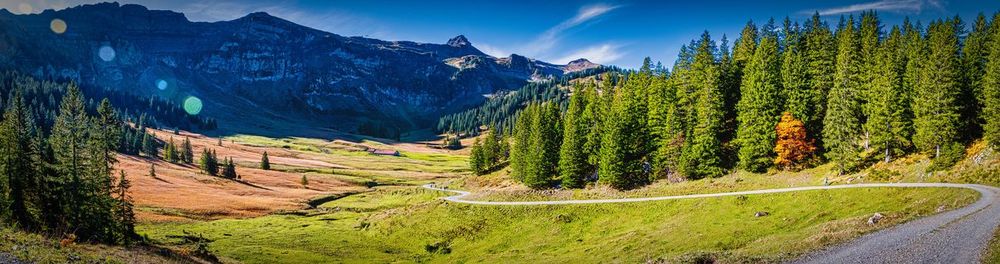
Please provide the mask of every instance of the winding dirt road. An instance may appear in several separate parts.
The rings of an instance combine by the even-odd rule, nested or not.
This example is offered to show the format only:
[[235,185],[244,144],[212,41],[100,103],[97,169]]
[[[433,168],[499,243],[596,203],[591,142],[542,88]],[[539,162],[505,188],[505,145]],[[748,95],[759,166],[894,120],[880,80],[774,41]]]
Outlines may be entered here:
[[874,184],[858,184],[785,188],[719,193],[653,197],[612,199],[537,201],[524,201],[502,202],[466,200],[470,192],[440,188],[430,184],[422,186],[428,189],[456,193],[443,199],[451,202],[477,205],[514,206],[623,203],[762,194],[793,192],[799,191],[886,187],[893,188],[962,188],[975,190],[981,194],[980,200],[964,207],[912,221],[865,235],[849,242],[808,254],[789,263],[979,263],[982,255],[1000,222],[1000,188],[973,184],[929,183],[876,183]]

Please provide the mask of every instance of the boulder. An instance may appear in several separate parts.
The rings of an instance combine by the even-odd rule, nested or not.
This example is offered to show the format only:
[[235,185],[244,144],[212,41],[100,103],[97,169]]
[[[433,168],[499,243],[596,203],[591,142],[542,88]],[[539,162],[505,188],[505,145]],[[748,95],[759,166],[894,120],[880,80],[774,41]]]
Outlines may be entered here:
[[761,217],[768,216],[769,214],[769,212],[763,211],[759,211],[761,212],[756,212],[754,216],[757,217]]
[[869,218],[867,223],[870,225],[875,225],[884,217],[883,215],[879,213],[875,213],[872,217]]

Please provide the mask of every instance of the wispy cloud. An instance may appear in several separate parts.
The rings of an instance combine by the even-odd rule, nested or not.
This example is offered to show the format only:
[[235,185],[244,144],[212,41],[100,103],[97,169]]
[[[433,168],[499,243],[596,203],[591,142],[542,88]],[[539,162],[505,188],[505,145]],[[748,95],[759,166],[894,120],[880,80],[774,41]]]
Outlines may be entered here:
[[541,34],[534,40],[520,49],[527,55],[534,56],[538,56],[554,47],[561,38],[563,33],[589,21],[596,19],[620,7],[616,5],[598,4],[581,7],[576,15],[550,28]]
[[601,44],[599,45],[586,47],[559,58],[552,61],[553,63],[564,64],[577,59],[585,58],[595,63],[601,64],[605,64],[613,62],[619,59],[625,55],[621,50],[622,45],[608,44]]
[[483,43],[479,43],[475,44],[476,49],[477,48],[484,53],[491,56],[498,57],[505,57],[511,54],[510,52],[506,50],[489,44]]
[[836,15],[864,11],[873,10],[900,13],[912,13],[914,14],[922,12],[928,6],[942,10],[944,9],[943,4],[938,0],[880,0],[882,1],[869,2],[829,8],[813,10],[804,10],[799,12],[803,14],[811,14],[816,11],[821,15]]

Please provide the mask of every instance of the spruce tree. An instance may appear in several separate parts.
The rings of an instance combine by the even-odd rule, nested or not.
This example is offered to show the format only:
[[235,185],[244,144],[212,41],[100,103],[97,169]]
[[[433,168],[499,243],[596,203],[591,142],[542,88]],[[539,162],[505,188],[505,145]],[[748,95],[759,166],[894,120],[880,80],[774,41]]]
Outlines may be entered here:
[[[135,230],[134,228],[136,220],[134,212],[134,205],[131,196],[127,193],[131,187],[131,183],[126,177],[124,170],[121,170],[119,174],[118,181],[115,187],[115,192],[116,205],[114,209],[117,224],[119,224],[117,232],[119,235],[121,244],[130,245],[136,236]],[[152,172],[155,179],[155,172]]]
[[485,171],[484,156],[484,152],[482,144],[477,137],[472,144],[469,159],[469,163],[470,169],[474,175],[482,175]]
[[827,115],[828,105],[828,95],[834,86],[834,77],[836,70],[837,46],[831,31],[828,26],[816,12],[808,22],[805,37],[805,54],[808,67],[806,71],[811,95],[809,102],[813,109],[809,115],[800,117],[806,125],[807,131],[812,131],[816,136],[817,144],[821,144],[825,140],[820,132],[824,130],[824,119]]
[[695,55],[690,67],[690,85],[693,90],[688,96],[692,101],[687,112],[687,123],[692,125],[685,134],[686,140],[679,167],[684,174],[693,179],[721,176],[723,172],[721,165],[721,143],[719,137],[723,115],[723,100],[719,86],[720,73],[714,57],[715,51],[715,46],[708,32],[703,32],[701,39],[697,42]]
[[859,63],[858,52],[858,44],[853,24],[853,17],[846,24],[842,21],[837,33],[838,52],[834,85],[828,96],[827,109],[823,130],[824,146],[827,151],[826,156],[837,165],[839,172],[843,173],[854,169],[859,160],[861,132],[860,107],[857,96],[860,96],[858,78]]
[[531,174],[529,166],[535,161],[531,160],[532,151],[531,144],[531,139],[534,132],[531,127],[537,115],[538,108],[533,103],[516,114],[516,123],[513,132],[514,141],[511,150],[511,162],[512,176],[516,179],[523,182],[527,174]]
[[270,164],[268,154],[266,151],[262,153],[261,162],[260,168],[264,170],[270,170]]
[[171,136],[169,143],[165,146],[164,151],[164,159],[172,163],[176,163],[180,160],[178,156],[178,154],[175,143],[172,137]]
[[992,146],[996,150],[1000,151],[1000,12],[993,19],[992,41],[989,42],[989,54],[987,62],[985,66],[985,73],[981,83],[980,91],[983,95],[982,110],[981,110],[984,122],[984,138],[988,144]]
[[805,35],[797,30],[798,26],[796,24],[787,35],[786,45],[782,59],[781,71],[782,89],[781,95],[783,103],[782,111],[789,113],[804,123],[813,123],[817,120],[815,113],[817,106],[813,103],[814,94],[810,87],[808,71],[809,71],[808,51]]
[[587,133],[589,121],[585,119],[587,117],[584,113],[589,101],[589,96],[581,85],[577,84],[573,86],[573,94],[571,98],[563,120],[564,124],[561,150],[560,148],[559,171],[563,188],[580,188],[584,186],[586,178],[592,171],[592,168],[588,162],[588,154],[586,149]]
[[[962,119],[968,123],[963,127],[966,137],[973,137],[981,132],[982,126],[985,120],[981,111],[986,99],[982,90],[986,67],[989,59],[990,42],[997,38],[991,38],[991,26],[984,14],[980,13],[977,17],[972,30],[967,36],[962,46],[962,59],[963,87],[962,100],[966,103],[963,103]],[[993,23],[1000,22],[995,20]]]
[[142,142],[142,151],[147,158],[156,159],[158,158],[158,152],[157,147],[156,138],[153,134],[149,133],[143,133]]
[[190,141],[190,138],[186,137],[185,138],[182,149],[181,156],[182,161],[187,164],[190,164],[194,162],[193,157],[194,156],[193,152],[193,148]]
[[952,20],[944,21],[940,20],[931,24],[928,30],[928,51],[927,56],[923,63],[920,80],[918,84],[912,106],[915,116],[914,123],[915,133],[913,137],[914,144],[922,151],[932,152],[935,158],[939,157],[941,148],[957,141],[960,127],[960,109],[957,101],[961,93],[959,59],[957,55],[959,47],[958,34]]
[[904,54],[898,51],[902,48],[902,33],[898,27],[894,27],[889,36],[872,59],[875,63],[872,69],[874,77],[871,81],[868,99],[868,117],[865,124],[865,128],[869,133],[869,138],[872,148],[883,153],[885,162],[889,162],[892,156],[902,154],[905,147],[909,147],[909,118],[906,113],[909,106],[905,104],[906,100],[899,100],[904,97],[903,90],[903,77],[905,70],[905,65],[902,58]]
[[[877,14],[873,11],[862,12],[860,21],[858,37],[859,37],[859,44],[858,63],[860,63],[858,72],[859,92],[858,101],[862,106],[863,112],[862,121],[868,118],[874,110],[868,99],[876,95],[872,93],[874,83],[876,78],[884,77],[876,74],[880,42],[882,31],[880,23]],[[870,149],[872,132],[867,126],[862,126],[864,144],[863,145],[866,150]]]
[[780,103],[779,99],[780,87],[780,63],[778,53],[777,38],[771,34],[767,34],[761,41],[752,58],[744,71],[741,98],[737,107],[739,127],[737,131],[737,140],[739,147],[739,165],[742,169],[754,172],[760,172],[765,170],[772,164],[775,138],[774,128],[778,121]]
[[237,179],[238,177],[235,169],[235,165],[231,157],[227,157],[225,161],[223,170],[221,175],[223,178],[232,179]]
[[16,91],[10,100],[3,117],[3,121],[0,125],[0,177],[7,178],[0,185],[4,187],[0,195],[5,196],[0,201],[4,201],[3,208],[9,208],[11,216],[18,226],[30,230],[39,227],[39,216],[35,214],[35,210],[41,207],[39,194],[43,191],[39,184],[42,179],[41,172],[36,170],[36,162],[33,158],[35,150],[32,145],[33,129],[34,123],[24,102],[20,91]]

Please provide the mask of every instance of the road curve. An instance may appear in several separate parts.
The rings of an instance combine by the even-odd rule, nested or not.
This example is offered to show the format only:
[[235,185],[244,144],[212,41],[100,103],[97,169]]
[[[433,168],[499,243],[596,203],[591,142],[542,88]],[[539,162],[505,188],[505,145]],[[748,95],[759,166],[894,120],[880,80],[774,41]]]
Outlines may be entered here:
[[762,194],[793,192],[801,191],[883,187],[896,188],[962,188],[975,190],[981,194],[980,200],[964,207],[916,220],[868,234],[851,241],[815,252],[791,261],[789,263],[979,263],[982,255],[1000,222],[1000,188],[973,184],[931,183],[872,183],[870,184],[857,184],[784,188],[720,193],[653,197],[610,199],[539,201],[517,201],[503,202],[466,200],[471,192],[439,188],[431,184],[423,185],[427,189],[456,193],[458,194],[442,198],[450,202],[479,205],[512,205],[516,206],[618,203],[623,203]]

